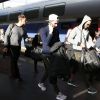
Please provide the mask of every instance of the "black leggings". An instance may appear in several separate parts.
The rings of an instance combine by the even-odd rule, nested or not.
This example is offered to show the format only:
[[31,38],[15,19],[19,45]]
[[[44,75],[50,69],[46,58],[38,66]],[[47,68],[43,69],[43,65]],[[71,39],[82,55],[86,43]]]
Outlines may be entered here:
[[52,85],[54,90],[56,94],[58,94],[60,90],[59,89],[57,83],[57,75],[53,75],[49,77],[49,80]]
[[45,68],[43,76],[41,80],[41,83],[43,83],[47,80],[48,76],[48,72],[49,68],[48,69],[49,65],[49,62],[50,64],[49,59],[48,57],[50,56],[43,55],[43,57],[42,57]]
[[20,78],[20,75],[18,65],[18,59],[20,55],[20,46],[12,46],[10,47],[10,51],[11,65],[11,76],[13,76],[15,78]]

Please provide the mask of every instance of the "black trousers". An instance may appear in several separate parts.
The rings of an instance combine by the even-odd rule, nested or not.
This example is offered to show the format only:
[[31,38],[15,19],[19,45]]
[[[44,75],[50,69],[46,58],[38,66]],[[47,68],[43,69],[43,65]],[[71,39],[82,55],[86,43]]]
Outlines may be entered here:
[[68,81],[68,80],[70,76],[70,63],[68,59],[67,59],[63,56],[58,54],[54,54],[54,56],[53,54],[50,60],[49,73],[49,80],[52,85],[53,88],[56,94],[58,94],[60,91],[60,89],[57,83],[58,83],[57,79],[59,78],[63,79],[62,78],[67,81]]
[[49,71],[50,67],[49,69],[50,65],[51,57],[50,55],[44,55],[43,53],[42,58],[42,59],[44,63],[45,68],[44,73],[41,79],[41,83],[44,83],[48,78],[51,84],[52,84],[53,88],[57,95],[59,91],[59,89],[57,85],[57,75],[53,75],[52,73],[52,77],[50,74],[49,76],[50,69]]
[[50,77],[49,75],[49,80],[52,85],[53,88],[56,94],[58,94],[60,91],[57,84],[57,75],[53,75],[53,73]]
[[50,60],[49,62],[50,58],[49,60],[50,56],[48,55],[44,55],[43,53],[42,58],[44,65],[45,68],[43,76],[41,80],[41,83],[44,83],[47,79],[49,75],[48,75]]
[[11,76],[14,78],[20,78],[20,75],[18,65],[18,59],[20,55],[20,51],[21,47],[19,46],[10,46],[10,51],[11,65]]

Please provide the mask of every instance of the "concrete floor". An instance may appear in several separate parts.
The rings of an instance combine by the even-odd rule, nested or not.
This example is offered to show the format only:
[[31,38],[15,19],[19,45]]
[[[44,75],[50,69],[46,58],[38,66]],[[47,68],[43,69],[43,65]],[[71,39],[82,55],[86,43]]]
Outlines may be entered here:
[[[39,72],[37,75],[34,73],[34,67],[33,60],[32,60],[29,58],[21,56],[18,63],[21,75],[24,81],[22,82],[20,82],[9,79],[9,71],[10,73],[9,66],[9,58],[3,59],[1,55],[0,58],[0,100],[56,100],[56,94],[55,94],[51,85],[50,83],[49,85],[48,79],[46,82],[47,90],[44,92],[43,93],[37,85],[43,74],[43,63],[39,62],[38,64],[38,68]],[[76,81],[79,86],[77,87],[73,87],[66,84],[68,83],[61,81],[63,80],[58,80],[58,84],[62,92],[68,96],[67,100],[100,100],[100,80],[98,83],[96,80],[95,86],[98,91],[98,93],[94,95],[91,95],[87,93],[87,90],[81,77],[77,77]]]

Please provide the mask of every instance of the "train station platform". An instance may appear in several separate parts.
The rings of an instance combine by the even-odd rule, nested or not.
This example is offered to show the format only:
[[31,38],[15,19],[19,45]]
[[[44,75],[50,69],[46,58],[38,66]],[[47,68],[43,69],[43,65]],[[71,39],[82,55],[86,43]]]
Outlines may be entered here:
[[[3,59],[1,54],[0,56],[0,100],[56,100],[56,95],[53,90],[52,86],[49,83],[47,79],[46,83],[47,89],[45,92],[41,91],[37,84],[38,84],[40,80],[42,75],[43,75],[43,70],[44,66],[42,62],[39,62],[38,65],[38,72],[36,75],[34,72],[34,64],[33,60],[29,58],[24,56],[20,56],[19,61],[18,63],[21,75],[21,76],[23,79],[22,83],[14,80],[11,80],[9,77],[10,70],[9,57],[4,58]],[[94,95],[91,95],[87,93],[87,90],[81,77],[79,76],[81,75],[77,75],[77,77],[76,81],[78,85],[78,87],[74,87],[67,85],[67,83],[59,79],[58,82],[58,84],[62,92],[68,96],[67,100],[100,100],[100,81],[96,81],[95,86],[98,91],[98,93]]]

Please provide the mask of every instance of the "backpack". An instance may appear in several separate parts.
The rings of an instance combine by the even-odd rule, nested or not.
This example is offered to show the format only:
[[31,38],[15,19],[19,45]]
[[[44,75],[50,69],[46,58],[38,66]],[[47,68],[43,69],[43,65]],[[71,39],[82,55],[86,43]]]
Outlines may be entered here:
[[10,32],[9,30],[9,35],[7,36],[7,40],[8,44],[7,45],[7,49],[8,49],[6,53],[4,50],[4,55],[9,55],[10,53],[10,39],[12,34],[12,30],[15,25],[14,22],[12,25],[11,23]]
[[6,47],[7,47],[7,51],[5,51],[5,45],[3,48],[3,57],[8,56],[9,56],[10,52],[10,38],[12,34],[12,30],[15,25],[14,22],[12,25],[11,23],[10,32],[9,30],[9,35],[7,37],[7,41],[8,43]]
[[14,23],[12,24],[11,25],[8,37],[7,36],[8,46],[8,50],[10,47],[10,38],[12,34],[12,30],[15,25]]

